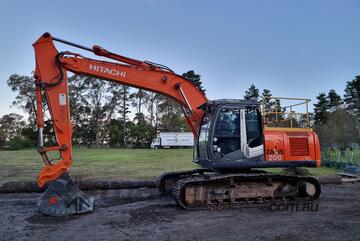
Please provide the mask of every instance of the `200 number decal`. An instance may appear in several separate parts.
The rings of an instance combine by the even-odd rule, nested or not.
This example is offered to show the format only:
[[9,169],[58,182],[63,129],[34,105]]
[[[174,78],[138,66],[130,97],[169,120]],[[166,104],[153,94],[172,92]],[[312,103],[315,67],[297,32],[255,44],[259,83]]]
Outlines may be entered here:
[[270,161],[282,160],[282,158],[283,158],[281,154],[272,154],[268,155],[268,157]]
[[269,161],[274,161],[283,160],[283,156],[284,152],[282,149],[267,149],[266,152]]

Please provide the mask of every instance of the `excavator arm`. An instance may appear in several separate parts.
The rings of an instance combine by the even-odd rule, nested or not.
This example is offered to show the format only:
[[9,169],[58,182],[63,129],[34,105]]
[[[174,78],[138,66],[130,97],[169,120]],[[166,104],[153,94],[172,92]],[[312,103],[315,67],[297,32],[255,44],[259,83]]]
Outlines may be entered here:
[[[53,37],[49,33],[45,33],[33,44],[36,60],[35,79],[37,102],[37,122],[39,131],[38,150],[45,164],[38,177],[38,185],[42,187],[49,182],[57,179],[65,173],[72,164],[72,146],[71,142],[72,134],[72,128],[70,116],[68,89],[67,71],[82,75],[90,76],[121,84],[152,91],[169,97],[179,103],[183,110],[187,122],[195,136],[198,136],[198,129],[203,113],[198,107],[207,102],[207,98],[202,90],[192,82],[176,74],[168,67],[150,62],[137,60],[112,53],[98,46],[91,48],[86,47],[60,39]],[[43,96],[44,94],[48,106],[52,121],[57,142],[57,146],[48,147],[44,147],[43,140],[44,114],[42,112]],[[116,61],[117,62],[102,61],[84,57],[79,54],[70,52],[58,52],[54,44],[54,40],[60,42],[89,51],[97,55]],[[49,159],[47,153],[50,151],[59,151],[60,155],[60,160],[56,163],[52,163]]]

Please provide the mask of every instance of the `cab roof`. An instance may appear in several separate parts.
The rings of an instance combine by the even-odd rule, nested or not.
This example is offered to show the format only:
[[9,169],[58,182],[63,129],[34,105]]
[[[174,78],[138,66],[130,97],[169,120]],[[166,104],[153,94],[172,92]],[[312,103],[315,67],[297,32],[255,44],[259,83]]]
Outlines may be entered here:
[[201,106],[199,108],[207,112],[211,112],[214,109],[220,107],[237,108],[241,109],[250,108],[259,108],[260,104],[260,102],[256,100],[236,99],[218,99],[216,100],[211,100],[207,102]]

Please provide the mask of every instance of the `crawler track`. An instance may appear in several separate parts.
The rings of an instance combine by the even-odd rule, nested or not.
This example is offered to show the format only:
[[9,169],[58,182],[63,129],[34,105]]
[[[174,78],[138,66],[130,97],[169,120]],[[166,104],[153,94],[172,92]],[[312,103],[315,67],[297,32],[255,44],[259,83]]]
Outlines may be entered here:
[[211,172],[210,170],[206,169],[194,169],[192,170],[180,171],[174,172],[170,172],[162,173],[158,178],[156,182],[156,185],[159,191],[163,194],[169,194],[171,193],[174,186],[179,179],[184,178],[190,177],[196,175],[201,175],[205,173],[206,172]]
[[244,206],[252,206],[265,205],[270,202],[299,201],[312,201],[318,199],[321,193],[321,188],[319,182],[315,178],[304,176],[297,176],[262,173],[246,173],[242,174],[215,174],[190,176],[178,179],[172,190],[172,194],[181,207],[190,210],[214,208],[224,208]]

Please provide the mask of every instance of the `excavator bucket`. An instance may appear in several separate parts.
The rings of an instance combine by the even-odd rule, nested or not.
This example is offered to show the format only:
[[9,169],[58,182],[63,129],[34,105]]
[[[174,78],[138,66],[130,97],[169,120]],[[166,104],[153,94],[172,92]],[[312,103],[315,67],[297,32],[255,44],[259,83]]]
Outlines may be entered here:
[[94,198],[87,195],[80,190],[74,183],[68,173],[65,173],[58,179],[48,183],[46,190],[41,196],[38,202],[39,211],[44,214],[52,216],[66,216],[74,214],[85,213],[93,211]]

